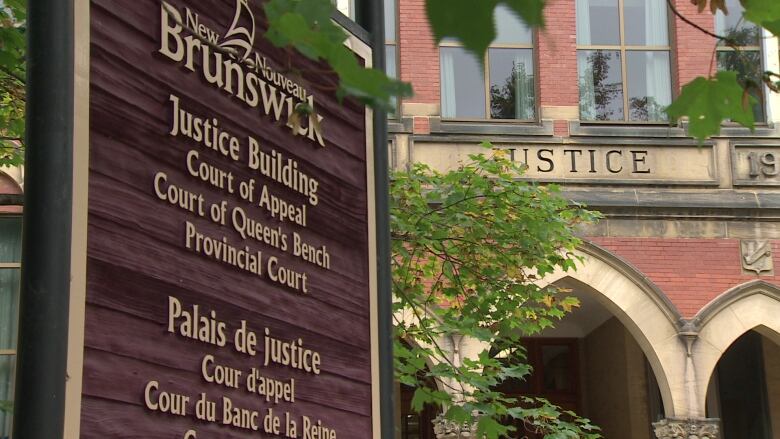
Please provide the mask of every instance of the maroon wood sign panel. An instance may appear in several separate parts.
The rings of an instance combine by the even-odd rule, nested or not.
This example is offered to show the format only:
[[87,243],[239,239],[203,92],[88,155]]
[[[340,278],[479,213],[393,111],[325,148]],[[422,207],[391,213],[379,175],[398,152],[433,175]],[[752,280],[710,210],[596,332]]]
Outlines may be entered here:
[[260,0],[91,0],[90,9],[89,158],[85,336],[80,436],[84,438],[206,439],[241,438],[364,439],[372,437],[375,398],[372,325],[373,264],[371,155],[367,142],[367,114],[363,105],[335,99],[335,80],[326,67],[290,51],[275,48],[262,38],[266,25]]

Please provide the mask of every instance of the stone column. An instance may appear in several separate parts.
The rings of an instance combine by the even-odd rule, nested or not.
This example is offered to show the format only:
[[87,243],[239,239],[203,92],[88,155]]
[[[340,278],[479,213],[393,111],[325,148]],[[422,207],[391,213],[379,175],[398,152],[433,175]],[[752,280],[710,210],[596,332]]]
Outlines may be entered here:
[[655,434],[658,439],[720,439],[720,434],[719,428],[720,424],[720,419],[683,419],[669,418],[653,424]]
[[448,420],[442,415],[438,415],[433,422],[436,439],[476,439],[477,435],[477,429],[476,424],[458,424]]

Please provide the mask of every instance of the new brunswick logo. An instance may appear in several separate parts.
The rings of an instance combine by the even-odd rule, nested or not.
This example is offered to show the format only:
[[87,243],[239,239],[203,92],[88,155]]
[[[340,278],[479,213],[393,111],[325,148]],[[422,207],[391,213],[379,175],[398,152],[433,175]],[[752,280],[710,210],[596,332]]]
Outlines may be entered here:
[[257,35],[257,23],[248,0],[235,0],[235,9],[232,22],[224,36],[206,23],[215,21],[204,15],[204,21],[197,12],[184,5],[181,10],[174,7],[168,2],[161,0],[160,53],[173,62],[192,72],[199,74],[206,83],[223,91],[249,107],[255,109],[262,115],[283,123],[294,135],[303,137],[322,147],[326,145],[322,130],[323,116],[317,113],[315,107],[315,97],[302,85],[276,69],[268,59],[253,48]]
[[[232,25],[225,35],[224,40],[219,47],[234,49],[241,55],[239,59],[244,60],[249,58],[253,50],[256,28],[254,15],[248,5],[247,0],[236,0],[236,10]],[[251,23],[248,28],[243,23]]]

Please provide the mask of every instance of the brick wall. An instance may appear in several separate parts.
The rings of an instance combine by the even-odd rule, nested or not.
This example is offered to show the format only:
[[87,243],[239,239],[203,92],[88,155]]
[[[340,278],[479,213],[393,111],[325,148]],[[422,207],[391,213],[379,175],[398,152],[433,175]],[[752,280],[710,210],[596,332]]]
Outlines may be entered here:
[[539,69],[540,101],[542,106],[578,106],[579,98],[576,47],[576,15],[575,0],[550,0],[545,10],[546,28],[538,33],[538,51]]
[[[738,285],[758,279],[780,285],[780,275],[768,276],[742,273],[740,241],[736,239],[679,239],[657,238],[606,238],[600,237],[589,240],[630,262],[661,289],[672,301],[684,317],[691,318],[704,306],[726,291]],[[780,272],[780,241],[774,241],[772,245],[776,273]]]
[[[578,83],[576,56],[576,15],[575,0],[550,0],[545,10],[547,27],[538,33],[537,40],[540,101],[542,106],[578,106]],[[400,71],[402,79],[413,84],[415,96],[406,102],[439,104],[440,100],[440,65],[439,52],[427,21],[424,0],[399,0],[399,15]],[[708,75],[713,59],[714,39],[675,17],[670,24],[670,40],[672,45],[680,42],[673,55],[672,75],[677,88],[698,76]],[[677,10],[692,21],[710,31],[714,31],[714,17],[707,11],[701,15],[689,0],[675,0]]]
[[398,0],[399,14],[400,72],[402,80],[412,83],[416,95],[407,102],[439,104],[440,100],[440,91],[439,52],[428,24],[424,0]]
[[[672,45],[677,45],[675,56],[676,64],[676,70],[673,66],[673,75],[677,79],[678,87],[684,85],[699,76],[707,76],[713,63],[713,56],[716,40],[676,17],[672,23],[671,38]],[[692,4],[690,0],[675,0],[676,8],[680,13],[691,21],[709,31],[714,31],[714,16],[710,14],[708,9],[703,13],[699,14],[696,6]]]

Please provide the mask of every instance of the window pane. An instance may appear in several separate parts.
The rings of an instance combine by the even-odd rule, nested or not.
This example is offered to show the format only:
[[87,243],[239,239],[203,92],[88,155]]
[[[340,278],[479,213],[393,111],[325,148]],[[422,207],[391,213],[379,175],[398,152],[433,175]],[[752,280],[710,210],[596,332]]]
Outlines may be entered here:
[[21,262],[21,227],[22,221],[21,217],[0,217],[0,262],[6,263],[9,262]]
[[16,350],[18,304],[20,273],[20,269],[0,269],[0,350]]
[[392,42],[396,41],[396,0],[384,0],[384,7],[385,29],[385,40],[388,42]]
[[532,44],[532,31],[523,21],[519,19],[516,13],[511,9],[503,5],[498,5],[495,9],[494,14],[497,31],[497,36],[493,43],[506,44]]
[[397,53],[395,45],[385,45],[386,51],[386,73],[389,77],[394,78],[398,78],[397,61]]
[[353,0],[331,0],[336,6],[338,10],[346,16],[351,18],[354,20],[355,16],[354,15],[354,6]]
[[760,37],[759,39],[760,32],[758,26],[750,22],[743,19],[744,9],[739,0],[726,0],[726,4],[729,14],[727,15],[718,10],[715,20],[715,31],[720,35],[724,35],[736,40],[738,45],[743,46],[755,46],[759,45]]
[[13,390],[15,378],[15,356],[0,356],[0,438],[5,439],[10,437],[12,425],[12,412]]
[[543,364],[542,368],[543,374],[543,385],[545,390],[550,391],[564,391],[571,390],[571,376],[574,372],[570,369],[571,355],[569,346],[563,345],[547,345],[542,347],[542,358]]
[[625,30],[626,45],[664,46],[668,45],[667,5],[665,0],[624,0]]
[[[397,55],[397,46],[393,45],[386,45],[386,73],[389,77],[394,78],[398,78]],[[397,97],[391,97],[391,103],[394,109],[397,109],[398,105],[398,101]],[[389,115],[391,116],[395,116],[396,111],[392,111]]]
[[667,119],[664,108],[671,104],[671,86],[669,53],[665,51],[628,51],[627,56],[627,73],[630,121],[663,121]]
[[619,17],[618,0],[576,0],[577,30],[577,43],[581,45],[620,45],[620,24]]
[[718,70],[728,70],[737,71],[739,80],[744,84],[748,80],[753,84],[758,85],[758,90],[754,87],[749,88],[750,94],[754,96],[758,102],[754,106],[754,114],[757,121],[765,121],[764,109],[761,77],[763,72],[762,71],[761,52],[743,50],[739,52],[722,50],[717,52]]
[[578,55],[579,88],[580,94],[580,111],[582,120],[624,120],[622,72],[620,51],[592,50],[579,50]]
[[442,116],[446,118],[485,118],[485,91],[483,70],[480,64],[473,55],[458,47],[442,47],[441,52],[441,72]]
[[497,119],[517,119],[530,120],[535,118],[535,110],[534,69],[531,49],[489,49],[490,75],[490,95],[491,117]]

